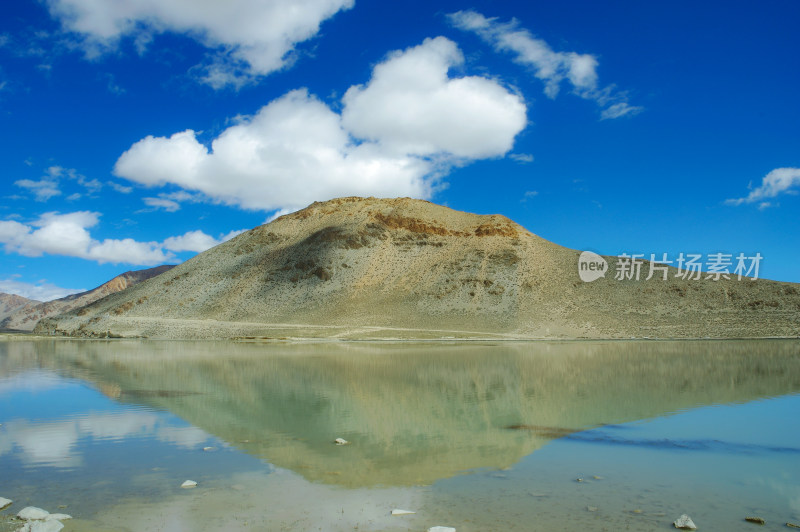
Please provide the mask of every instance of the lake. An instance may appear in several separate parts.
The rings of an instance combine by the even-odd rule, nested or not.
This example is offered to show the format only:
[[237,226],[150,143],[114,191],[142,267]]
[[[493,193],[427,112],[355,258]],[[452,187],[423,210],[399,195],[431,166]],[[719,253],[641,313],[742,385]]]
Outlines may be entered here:
[[[423,531],[435,525],[455,527],[458,532],[517,530],[669,530],[678,516],[688,513],[701,530],[754,530],[744,517],[764,517],[767,529],[788,530],[784,523],[800,521],[800,340],[396,343],[260,343],[42,339],[0,336],[0,495],[15,502],[0,514],[9,517],[28,504],[73,515],[64,531],[216,531],[220,530]],[[409,509],[415,514],[391,516],[391,509]],[[185,479],[198,482],[197,488],[180,488]],[[2,521],[0,530],[14,530],[17,525]]]

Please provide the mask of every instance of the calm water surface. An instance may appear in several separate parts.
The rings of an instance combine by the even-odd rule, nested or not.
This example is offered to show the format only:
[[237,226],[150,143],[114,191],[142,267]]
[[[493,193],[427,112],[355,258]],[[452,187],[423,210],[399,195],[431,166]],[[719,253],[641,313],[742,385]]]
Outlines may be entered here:
[[[194,342],[33,340],[0,338],[0,496],[16,501],[0,515],[9,516],[28,504],[73,514],[64,531],[371,530],[423,530],[435,525],[453,526],[460,532],[492,530],[670,530],[673,519],[688,513],[702,530],[754,530],[743,518],[754,514],[768,521],[763,529],[787,530],[784,523],[800,521],[800,341],[589,342],[469,344],[255,344]],[[389,516],[393,507],[417,511],[413,516]],[[199,482],[195,489],[179,488],[187,478]],[[0,530],[15,529],[0,519]],[[335,446],[337,436],[352,442]]]

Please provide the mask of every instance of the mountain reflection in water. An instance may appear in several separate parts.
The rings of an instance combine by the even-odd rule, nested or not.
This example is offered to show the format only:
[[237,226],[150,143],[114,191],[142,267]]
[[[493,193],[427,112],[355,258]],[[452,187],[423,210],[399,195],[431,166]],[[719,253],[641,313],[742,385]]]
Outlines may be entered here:
[[[0,341],[0,375],[3,360],[18,369],[22,360],[94,383],[103,393],[114,400],[165,409],[251,455],[296,472],[309,480],[350,487],[426,485],[474,468],[507,468],[555,438],[580,438],[580,430],[656,417],[698,406],[747,401],[800,391],[800,343],[789,341],[563,342],[472,344],[371,343],[249,344],[222,342],[83,341]],[[345,447],[332,444],[338,436],[352,442]]]

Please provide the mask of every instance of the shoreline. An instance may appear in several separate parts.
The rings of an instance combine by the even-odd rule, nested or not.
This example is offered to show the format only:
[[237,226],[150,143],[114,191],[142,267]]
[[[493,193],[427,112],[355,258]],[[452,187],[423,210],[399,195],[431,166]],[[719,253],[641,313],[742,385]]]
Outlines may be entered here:
[[596,342],[686,342],[719,341],[800,340],[800,336],[757,336],[723,337],[710,336],[698,337],[663,337],[647,336],[622,338],[618,337],[515,337],[510,335],[486,336],[440,337],[322,337],[288,336],[243,336],[222,338],[210,337],[201,338],[185,337],[113,336],[73,336],[64,334],[50,335],[25,331],[0,331],[0,341],[45,340],[119,341],[134,340],[165,342],[225,342],[245,344],[326,343],[378,343],[382,344],[401,343],[416,343],[449,344],[490,342],[507,343],[573,343]]

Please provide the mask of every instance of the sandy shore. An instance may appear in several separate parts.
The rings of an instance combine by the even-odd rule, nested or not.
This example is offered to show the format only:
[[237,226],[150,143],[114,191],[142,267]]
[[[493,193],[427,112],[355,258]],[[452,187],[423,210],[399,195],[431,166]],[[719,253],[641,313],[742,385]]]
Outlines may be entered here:
[[39,330],[33,334],[10,331],[0,334],[1,338],[21,337],[27,339],[34,337],[56,338],[61,337],[84,338],[139,338],[181,340],[229,340],[249,342],[280,341],[446,341],[550,341],[651,339],[658,340],[789,338],[800,338],[792,335],[770,335],[758,336],[739,334],[738,330],[731,331],[731,335],[719,336],[682,334],[674,335],[675,330],[667,326],[662,327],[664,335],[659,335],[657,329],[651,334],[640,336],[625,336],[601,333],[594,331],[588,335],[575,335],[568,329],[550,328],[530,334],[515,332],[506,333],[470,330],[440,329],[425,329],[394,327],[237,322],[210,320],[173,319],[140,317],[132,318],[108,318],[104,319],[105,333],[102,327],[95,327],[90,330],[53,328],[49,330]]

